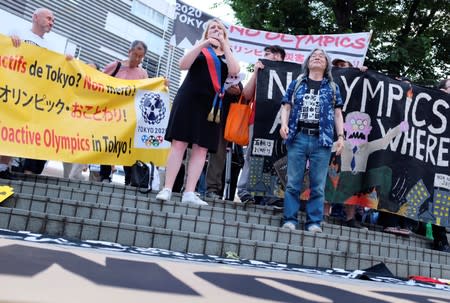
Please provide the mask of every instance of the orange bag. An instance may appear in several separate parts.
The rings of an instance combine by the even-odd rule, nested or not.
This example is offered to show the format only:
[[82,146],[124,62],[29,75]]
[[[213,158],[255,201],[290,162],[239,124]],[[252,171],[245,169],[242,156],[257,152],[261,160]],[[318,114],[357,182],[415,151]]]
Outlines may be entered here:
[[225,140],[241,145],[248,145],[249,141],[249,119],[251,115],[252,111],[252,106],[253,102],[246,104],[243,103],[243,96],[241,95],[238,103],[231,103],[225,126],[225,132],[224,136]]

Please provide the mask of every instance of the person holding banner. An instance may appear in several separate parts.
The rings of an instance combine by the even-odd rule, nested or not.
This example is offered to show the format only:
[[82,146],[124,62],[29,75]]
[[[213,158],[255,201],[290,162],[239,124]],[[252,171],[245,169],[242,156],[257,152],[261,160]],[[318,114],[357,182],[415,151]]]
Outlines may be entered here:
[[343,118],[342,111],[343,103],[339,88],[334,82],[331,73],[331,59],[323,49],[314,49],[308,56],[303,65],[303,73],[295,80],[291,82],[282,100],[280,136],[285,140],[287,151],[287,183],[284,202],[284,221],[283,228],[296,229],[298,222],[298,213],[300,206],[300,195],[307,159],[309,161],[310,197],[306,204],[306,215],[305,230],[313,232],[323,232],[320,225],[323,218],[324,192],[334,135],[334,128],[336,128],[338,140],[335,144],[336,154],[339,155],[342,151],[344,144]]
[[[55,18],[53,12],[46,8],[37,8],[32,15],[32,25],[31,29],[20,33],[14,32],[11,36],[11,40],[14,47],[20,47],[22,41],[26,43],[41,47],[48,49],[52,49],[51,45],[45,37],[45,34],[50,32],[53,26]],[[41,174],[47,161],[46,160],[30,159],[25,159],[24,164],[24,172],[30,174]],[[9,162],[9,157],[2,156],[1,164],[7,161]],[[66,60],[72,60],[74,56],[66,55]],[[4,168],[4,167],[0,164],[0,177]]]
[[[253,136],[253,125],[255,116],[256,104],[256,99],[254,105],[252,108],[252,113],[249,124],[249,145],[246,150],[244,157],[244,164],[237,184],[238,196],[242,203],[254,203],[255,199],[251,193],[247,190],[248,180],[249,182],[250,168],[251,144]],[[242,93],[245,99],[250,101],[255,98],[255,94],[258,71],[264,68],[264,66],[262,62],[258,60],[254,66],[254,72],[246,85]],[[264,59],[276,61],[284,61],[286,55],[285,51],[281,46],[275,45],[271,45],[264,48]]]
[[[368,229],[361,225],[359,221],[357,221],[355,216],[356,214],[357,206],[353,204],[345,204],[342,206],[342,204],[334,204],[332,207],[334,212],[336,207],[338,212],[343,207],[344,208],[345,218],[344,224],[349,227],[364,229]],[[341,58],[336,58],[332,60],[332,67],[337,68],[353,68],[353,64],[350,62]],[[330,214],[331,204],[326,202],[324,206],[324,213],[327,217]],[[364,72],[368,70],[367,66],[360,66],[360,71]]]
[[220,132],[220,120],[222,105],[222,99],[224,95],[224,82],[228,75],[237,75],[240,69],[239,64],[232,54],[228,39],[228,34],[225,27],[219,19],[212,19],[207,23],[201,40],[180,59],[180,69],[189,71],[173,102],[165,138],[172,143],[167,162],[165,185],[155,198],[165,201],[170,200],[173,185],[182,161],[184,153],[188,146],[192,146],[191,154],[188,165],[186,185],[182,198],[182,203],[186,203],[198,205],[208,205],[195,194],[195,187],[202,171],[208,151],[213,152],[217,151]]
[[[144,79],[148,78],[148,74],[146,70],[140,66],[139,66],[144,58],[148,48],[146,44],[142,41],[138,40],[134,40],[131,44],[128,53],[128,59],[123,61],[114,61],[110,63],[105,66],[103,72],[113,77],[122,79],[133,80]],[[112,169],[111,165],[100,165],[100,177],[101,181],[110,182],[111,178]],[[125,185],[129,185],[131,181],[131,167],[127,166],[124,166],[125,178]]]
[[[450,253],[450,247],[447,236],[447,232],[445,227],[432,224],[432,231],[434,243],[434,249],[437,250],[445,252]],[[445,93],[450,94],[450,79],[448,78],[440,81],[438,85],[438,89],[439,89]]]

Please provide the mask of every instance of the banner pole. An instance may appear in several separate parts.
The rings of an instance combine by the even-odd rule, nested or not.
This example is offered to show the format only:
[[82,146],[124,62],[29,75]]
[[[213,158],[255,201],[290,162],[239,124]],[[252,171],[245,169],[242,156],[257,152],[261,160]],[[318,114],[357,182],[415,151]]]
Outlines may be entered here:
[[[168,42],[166,42],[164,46],[163,53],[163,54],[159,56],[157,69],[156,74],[158,77],[160,74],[161,60],[164,55],[165,50],[166,48],[166,44],[168,44]],[[166,34],[167,30],[165,29],[163,33],[162,39],[165,41]]]
[[166,66],[166,78],[169,78],[169,76],[171,73],[172,65],[173,61],[173,57],[174,49],[173,51],[174,46],[170,44],[169,45],[168,63]]
[[364,62],[367,54],[371,39],[372,38],[373,30],[370,30],[369,37],[367,44],[367,48],[366,49],[363,57],[362,66],[364,66]]

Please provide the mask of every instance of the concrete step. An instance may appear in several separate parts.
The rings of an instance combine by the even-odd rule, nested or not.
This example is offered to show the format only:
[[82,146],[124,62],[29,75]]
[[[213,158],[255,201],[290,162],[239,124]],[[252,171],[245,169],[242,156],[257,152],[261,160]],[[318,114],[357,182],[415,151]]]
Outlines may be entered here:
[[[270,207],[256,206],[247,206],[240,203],[218,200],[213,201],[209,200],[210,205],[200,208],[192,208],[177,202],[171,201],[163,202],[155,200],[153,193],[148,197],[139,197],[130,195],[118,194],[113,194],[119,190],[115,190],[107,193],[73,187],[66,187],[21,181],[7,181],[6,183],[14,188],[16,193],[23,193],[33,195],[39,195],[52,198],[66,199],[94,203],[115,205],[121,207],[129,207],[147,210],[163,211],[169,213],[189,214],[201,217],[221,219],[237,222],[250,223],[273,226],[277,227],[281,226],[282,217],[279,212],[272,216],[273,211]],[[332,224],[325,222],[323,225],[324,234],[348,237],[353,239],[357,239],[392,244],[404,245],[414,247],[427,248],[431,248],[431,242],[422,236],[400,237],[386,233],[369,230],[369,231],[351,228],[344,226]],[[304,219],[304,214],[300,213],[301,220]],[[34,210],[43,211],[41,207]],[[76,185],[81,183],[74,182]]]
[[250,259],[263,261],[295,264],[317,268],[343,268],[349,270],[364,269],[379,263],[383,261],[395,276],[406,277],[410,275],[421,275],[433,277],[448,277],[450,273],[450,266],[441,264],[375,256],[353,252],[348,253],[340,251],[270,242],[243,239],[176,230],[97,220],[50,214],[41,212],[1,207],[0,212],[0,228],[15,230],[23,230],[71,239],[108,241],[138,247],[152,247],[182,252],[224,256],[227,251],[234,251],[243,259]]
[[[339,251],[346,253],[360,253],[383,257],[403,259],[444,264],[450,264],[450,254],[444,253],[422,248],[376,241],[363,240],[358,238],[333,235],[325,233],[317,234],[300,230],[292,231],[275,226],[264,224],[241,222],[224,218],[205,217],[155,210],[146,210],[134,208],[114,206],[106,204],[99,204],[29,195],[16,193],[15,197],[5,202],[5,207],[43,212],[47,214],[61,215],[86,219],[97,219],[103,221],[131,224],[141,226],[149,226],[167,229],[200,233],[224,237],[229,237],[250,240],[288,244]],[[184,204],[185,208],[192,208]],[[205,207],[192,207],[196,209]]]

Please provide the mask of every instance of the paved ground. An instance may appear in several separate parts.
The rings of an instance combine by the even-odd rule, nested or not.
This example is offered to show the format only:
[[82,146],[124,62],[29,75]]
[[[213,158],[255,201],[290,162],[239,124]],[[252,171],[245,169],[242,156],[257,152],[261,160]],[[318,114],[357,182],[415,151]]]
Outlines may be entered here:
[[351,303],[362,302],[366,303],[391,302],[413,302],[446,303],[450,302],[450,292],[420,287],[348,279],[336,276],[248,268],[223,264],[209,264],[119,252],[11,239],[0,238],[0,303],[13,302],[106,302],[110,303],[119,302],[227,302],[290,302],[294,303],[333,302]]

